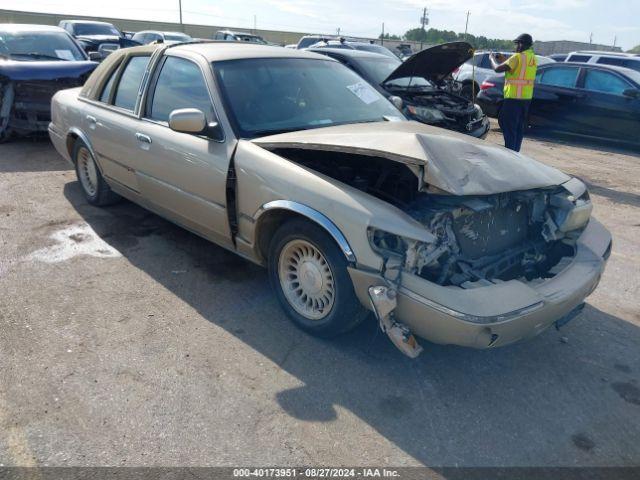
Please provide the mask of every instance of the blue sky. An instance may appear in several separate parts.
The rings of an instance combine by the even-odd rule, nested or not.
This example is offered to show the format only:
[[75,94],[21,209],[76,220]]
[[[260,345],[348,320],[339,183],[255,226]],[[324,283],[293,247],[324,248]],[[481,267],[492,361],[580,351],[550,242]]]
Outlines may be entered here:
[[[475,2],[468,0],[386,0],[385,2],[361,0],[182,0],[184,22],[248,28],[252,27],[255,14],[258,28],[333,33],[339,27],[342,33],[361,36],[378,36],[384,21],[386,32],[401,33],[418,25],[423,6],[429,7],[430,25],[437,28],[464,32],[466,12],[471,11],[469,26],[470,33],[498,38],[512,38],[525,30],[540,40],[562,39],[588,41],[591,32],[595,43],[612,44],[617,36],[617,45],[627,49],[640,43],[640,0],[516,0]],[[52,1],[48,0],[0,0],[0,8],[61,13],[74,13],[88,15],[176,21],[178,0],[109,0],[105,1],[79,0]]]

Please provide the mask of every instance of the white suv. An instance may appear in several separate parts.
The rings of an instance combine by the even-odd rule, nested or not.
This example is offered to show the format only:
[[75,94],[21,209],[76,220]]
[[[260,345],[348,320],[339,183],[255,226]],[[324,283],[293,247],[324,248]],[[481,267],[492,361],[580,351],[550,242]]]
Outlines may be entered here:
[[640,57],[632,54],[625,53],[594,51],[577,51],[569,54],[565,61],[568,62],[574,62],[620,66],[638,71],[640,71]]

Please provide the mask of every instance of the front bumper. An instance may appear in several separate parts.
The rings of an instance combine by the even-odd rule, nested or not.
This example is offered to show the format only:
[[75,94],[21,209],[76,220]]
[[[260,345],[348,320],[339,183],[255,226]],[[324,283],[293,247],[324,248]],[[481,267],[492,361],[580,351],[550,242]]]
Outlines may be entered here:
[[[593,217],[577,242],[577,252],[571,264],[561,272],[552,278],[534,285],[515,280],[484,287],[469,289],[439,286],[414,275],[404,273],[398,293],[396,318],[410,328],[413,333],[435,343],[452,344],[476,348],[486,348],[506,345],[535,336],[568,315],[582,303],[598,284],[611,248],[611,234]],[[364,305],[369,305],[368,287],[378,285],[387,285],[386,280],[377,272],[349,269],[357,296]]]

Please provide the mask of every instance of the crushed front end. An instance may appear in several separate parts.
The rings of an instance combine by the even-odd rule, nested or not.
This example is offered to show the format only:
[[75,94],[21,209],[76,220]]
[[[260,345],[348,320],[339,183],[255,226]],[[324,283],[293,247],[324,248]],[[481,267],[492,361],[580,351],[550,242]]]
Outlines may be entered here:
[[505,345],[534,336],[555,323],[562,324],[580,310],[585,298],[596,288],[611,250],[611,235],[601,224],[590,218],[592,207],[586,187],[579,180],[573,179],[562,186],[484,196],[464,197],[429,195],[419,195],[406,211],[436,237],[433,242],[426,243],[400,237],[375,228],[368,229],[371,246],[385,259],[382,283],[396,291],[397,303],[394,318],[411,331],[434,342],[484,348]]
[[481,108],[463,97],[436,89],[432,91],[424,91],[413,93],[405,93],[400,96],[407,103],[403,111],[408,117],[420,122],[470,135],[479,138],[485,138],[490,130],[490,123],[488,117],[482,112]]

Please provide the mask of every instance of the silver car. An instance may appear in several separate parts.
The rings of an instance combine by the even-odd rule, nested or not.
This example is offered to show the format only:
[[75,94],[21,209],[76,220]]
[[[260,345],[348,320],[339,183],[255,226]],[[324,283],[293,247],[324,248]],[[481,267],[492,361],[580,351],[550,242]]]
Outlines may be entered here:
[[313,334],[328,337],[351,329],[372,312],[393,343],[410,357],[422,350],[413,333],[435,342],[483,348],[505,345],[537,334],[554,323],[561,324],[574,317],[598,283],[611,249],[611,234],[591,216],[592,205],[583,182],[512,151],[456,133],[406,120],[390,102],[348,68],[325,56],[288,49],[225,42],[182,45],[152,45],[117,51],[101,64],[82,89],[63,90],[53,97],[50,136],[58,152],[73,165],[88,203],[105,206],[124,197],[267,269],[275,292],[287,315],[300,327]]
[[[470,99],[478,94],[483,83],[488,78],[496,75],[491,65],[490,56],[492,52],[476,52],[472,58],[468,60],[459,67],[458,71],[454,73],[454,79],[461,84],[460,94],[465,97]],[[555,62],[554,60],[548,57],[536,55],[538,65],[542,65]],[[501,54],[508,57],[514,53],[502,52]]]

